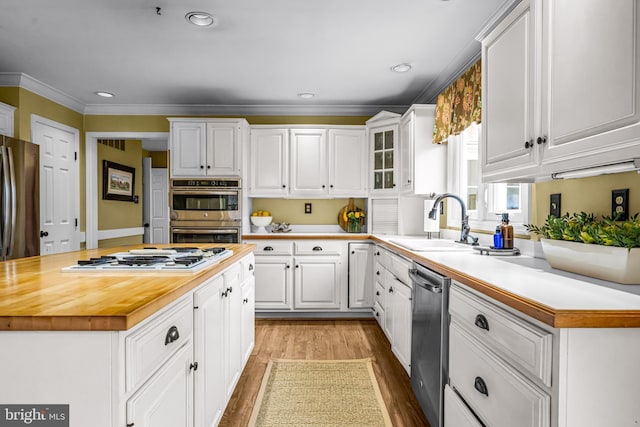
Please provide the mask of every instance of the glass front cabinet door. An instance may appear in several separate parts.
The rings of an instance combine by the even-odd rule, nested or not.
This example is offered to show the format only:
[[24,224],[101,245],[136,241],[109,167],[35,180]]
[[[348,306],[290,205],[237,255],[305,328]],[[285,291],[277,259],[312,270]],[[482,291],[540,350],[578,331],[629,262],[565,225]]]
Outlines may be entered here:
[[397,165],[397,138],[398,130],[397,125],[392,125],[370,130],[371,145],[373,153],[372,180],[371,187],[373,192],[377,194],[384,193],[397,193],[396,182],[398,172]]

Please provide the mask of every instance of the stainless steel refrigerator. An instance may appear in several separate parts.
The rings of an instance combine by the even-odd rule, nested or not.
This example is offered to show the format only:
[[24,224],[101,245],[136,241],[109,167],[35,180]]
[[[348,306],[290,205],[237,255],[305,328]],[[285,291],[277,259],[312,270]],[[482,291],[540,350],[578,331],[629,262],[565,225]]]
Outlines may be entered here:
[[0,260],[5,260],[40,255],[40,223],[39,212],[40,208],[39,191],[39,145],[0,135],[0,243],[1,247]]

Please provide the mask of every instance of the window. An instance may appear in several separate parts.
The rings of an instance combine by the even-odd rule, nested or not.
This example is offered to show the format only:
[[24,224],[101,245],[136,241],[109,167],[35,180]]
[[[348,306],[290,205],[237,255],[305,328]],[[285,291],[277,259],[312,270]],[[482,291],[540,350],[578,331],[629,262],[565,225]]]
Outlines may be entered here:
[[[524,232],[523,224],[528,223],[529,184],[507,183],[488,184],[481,181],[479,154],[481,131],[481,125],[473,124],[456,136],[450,135],[448,139],[448,173],[447,186],[449,192],[458,195],[465,201],[472,229],[494,231],[496,226],[500,221],[500,215],[505,212],[509,213],[510,221],[516,231]],[[454,208],[448,209],[447,222],[448,226],[460,227],[461,210],[453,204],[448,204]]]

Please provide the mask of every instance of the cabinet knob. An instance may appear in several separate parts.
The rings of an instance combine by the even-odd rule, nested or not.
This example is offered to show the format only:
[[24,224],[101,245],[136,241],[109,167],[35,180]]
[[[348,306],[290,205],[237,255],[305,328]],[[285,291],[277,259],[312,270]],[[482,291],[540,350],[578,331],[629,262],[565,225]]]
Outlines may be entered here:
[[376,275],[380,275],[381,274],[380,271],[376,271]]
[[252,264],[250,264],[248,268],[249,272],[250,271],[254,270],[254,265]]
[[481,314],[478,314],[475,319],[474,323],[478,328],[483,329],[487,331],[489,331],[489,325],[487,320],[485,316]]
[[283,189],[286,188],[286,185],[283,184],[282,187]]
[[355,254],[355,250],[354,252],[352,249],[351,254]]
[[207,165],[207,169],[211,169],[211,166],[209,165]]
[[480,393],[486,395],[484,396],[488,396],[488,390],[485,381],[480,377],[476,377],[474,383],[474,388]]
[[195,363],[191,363],[189,367],[189,370],[194,370],[194,371],[198,369],[198,362],[193,362]]
[[379,291],[376,291],[376,296],[380,296],[380,295]]
[[391,293],[393,293],[393,287],[390,287],[388,292]]
[[246,303],[244,304],[248,303],[248,298],[244,298],[243,301],[243,303]]
[[295,268],[299,268],[299,265],[295,265]]
[[546,136],[544,137],[538,137],[536,141],[538,145],[546,143]]
[[287,264],[286,267],[286,269],[290,269],[290,265]]
[[378,251],[374,254],[377,256],[381,255],[380,254],[380,252]]
[[529,142],[531,141],[525,141],[525,145],[524,143],[525,149],[528,149],[533,147],[533,141]]
[[330,185],[330,188],[334,188],[334,186],[332,185]]
[[200,165],[200,169],[204,169],[204,165]]
[[326,185],[322,185],[323,190],[325,187],[326,189]]
[[179,333],[178,328],[175,326],[171,326],[167,332],[166,336],[165,337],[165,345],[167,345],[178,340],[180,336]]

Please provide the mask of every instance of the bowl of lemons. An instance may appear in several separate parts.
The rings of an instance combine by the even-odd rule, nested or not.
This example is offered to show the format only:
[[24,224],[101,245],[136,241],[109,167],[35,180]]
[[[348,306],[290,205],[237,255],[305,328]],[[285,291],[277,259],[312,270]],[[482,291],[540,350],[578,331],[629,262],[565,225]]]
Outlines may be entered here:
[[250,221],[253,225],[257,227],[265,227],[271,224],[273,218],[272,217],[269,211],[258,210],[251,213]]

